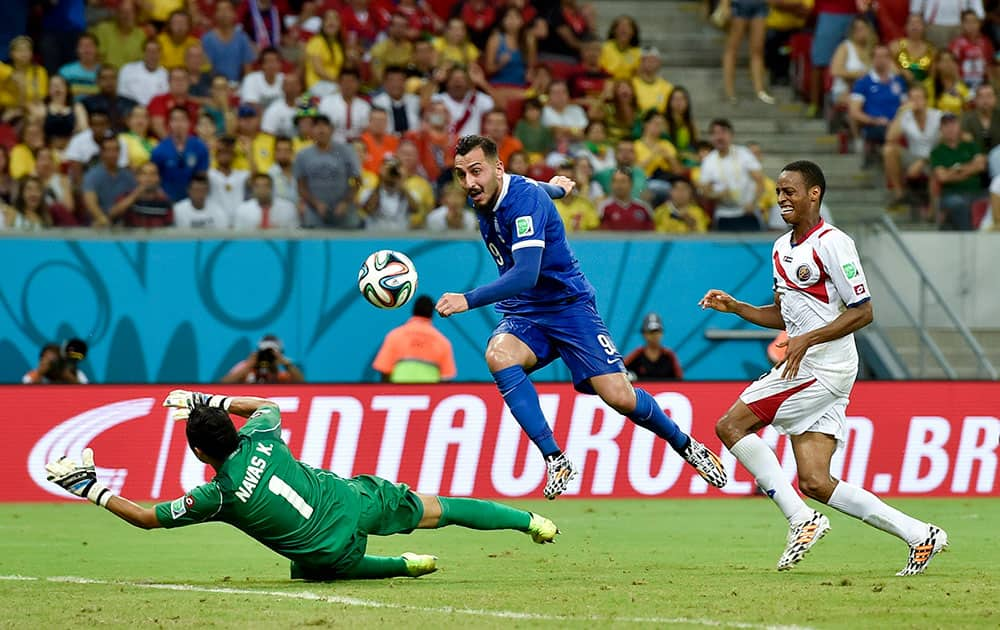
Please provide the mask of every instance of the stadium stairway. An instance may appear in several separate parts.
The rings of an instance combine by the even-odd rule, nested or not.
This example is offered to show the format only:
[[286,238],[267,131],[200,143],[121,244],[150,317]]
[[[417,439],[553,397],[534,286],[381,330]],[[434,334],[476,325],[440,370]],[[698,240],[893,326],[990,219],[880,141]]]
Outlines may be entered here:
[[885,193],[882,187],[881,172],[873,169],[863,170],[860,157],[854,154],[840,154],[837,136],[828,133],[826,121],[807,118],[804,104],[795,100],[791,88],[774,88],[771,93],[780,101],[772,106],[759,102],[754,96],[745,64],[746,44],[741,53],[741,65],[737,70],[737,93],[741,102],[732,106],[722,98],[721,53],[725,34],[708,24],[704,16],[704,3],[685,0],[597,0],[598,32],[604,37],[613,18],[622,14],[633,16],[639,22],[642,44],[656,46],[664,56],[663,76],[676,85],[683,85],[692,94],[694,118],[703,131],[714,117],[724,117],[731,120],[735,128],[737,143],[759,142],[763,151],[765,172],[773,178],[784,164],[796,159],[812,159],[824,168],[829,188],[826,200],[836,222],[848,228],[855,221],[881,215],[884,211]]
[[[812,159],[823,167],[828,183],[826,202],[836,223],[850,233],[885,213],[884,175],[880,168],[863,169],[861,157],[854,153],[841,153],[837,137],[829,133],[826,121],[807,117],[805,105],[796,99],[791,88],[775,88],[770,91],[779,101],[772,106],[761,103],[754,96],[746,67],[747,49],[743,44],[737,71],[738,105],[731,105],[723,99],[721,62],[724,34],[707,23],[704,2],[687,0],[596,0],[599,35],[604,38],[613,19],[622,14],[633,16],[639,24],[641,44],[656,46],[664,57],[663,76],[676,85],[684,85],[691,93],[695,120],[704,134],[709,121],[717,117],[729,118],[734,125],[737,143],[759,142],[762,147],[764,172],[774,178],[784,164],[797,159]],[[942,378],[946,375],[923,348],[915,331],[910,328],[884,329],[884,340],[891,345],[912,376],[918,378]],[[960,378],[982,378],[976,360],[959,334],[953,330],[929,329],[930,334]],[[976,330],[975,334],[994,365],[1000,365],[1000,330]],[[907,229],[932,229],[931,224],[907,225]],[[904,222],[907,217],[895,217]]]

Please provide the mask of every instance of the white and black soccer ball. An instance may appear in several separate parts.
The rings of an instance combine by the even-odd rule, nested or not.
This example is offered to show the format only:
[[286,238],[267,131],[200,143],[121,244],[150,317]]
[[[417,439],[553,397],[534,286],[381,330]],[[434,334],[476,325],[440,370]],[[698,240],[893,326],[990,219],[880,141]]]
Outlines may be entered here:
[[383,309],[394,309],[405,305],[413,296],[417,289],[418,275],[413,262],[403,253],[392,250],[380,250],[373,253],[365,260],[360,269],[358,279],[359,290],[364,298],[375,307]]

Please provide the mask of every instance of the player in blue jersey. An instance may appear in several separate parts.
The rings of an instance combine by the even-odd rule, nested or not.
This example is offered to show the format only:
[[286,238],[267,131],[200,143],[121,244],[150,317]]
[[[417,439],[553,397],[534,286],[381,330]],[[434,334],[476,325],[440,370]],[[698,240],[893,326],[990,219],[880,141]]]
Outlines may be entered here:
[[647,392],[630,385],[622,359],[596,307],[593,287],[585,277],[567,241],[563,223],[550,197],[560,197],[573,188],[572,180],[557,177],[549,185],[505,172],[492,139],[471,134],[460,139],[456,148],[455,173],[476,210],[483,239],[499,270],[499,279],[465,293],[444,293],[435,307],[443,318],[492,303],[503,318],[491,336],[484,356],[500,392],[517,421],[545,457],[548,473],[543,495],[552,500],[564,491],[577,472],[555,441],[540,406],[537,393],[526,374],[561,357],[570,370],[576,390],[598,395],[613,409],[667,441],[710,485],[723,487],[728,478],[716,454],[683,432],[657,405]]

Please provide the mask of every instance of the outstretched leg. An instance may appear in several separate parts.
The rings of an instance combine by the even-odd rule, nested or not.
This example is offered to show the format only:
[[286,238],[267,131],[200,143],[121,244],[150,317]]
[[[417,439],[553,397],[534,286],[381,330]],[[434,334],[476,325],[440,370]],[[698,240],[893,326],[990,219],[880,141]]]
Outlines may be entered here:
[[424,508],[424,513],[417,528],[434,529],[455,525],[471,529],[488,531],[495,530],[512,530],[529,534],[536,543],[553,542],[558,530],[552,521],[538,515],[495,502],[471,498],[446,497],[418,494]]
[[642,388],[634,388],[624,373],[612,373],[591,377],[590,382],[592,387],[605,403],[640,426],[650,431],[668,442],[672,448],[691,464],[706,481],[716,487],[723,487],[727,482],[727,476],[717,456],[706,447],[683,432],[677,424],[657,405],[654,398]]
[[866,489],[832,477],[829,471],[830,461],[836,448],[836,441],[832,436],[820,433],[808,432],[801,435],[790,437],[799,469],[799,486],[803,493],[810,497],[827,504],[874,527],[891,534],[907,542],[910,549],[908,563],[897,575],[910,575],[922,573],[934,555],[947,546],[947,534],[935,526],[918,520],[890,506]]
[[416,577],[437,571],[435,556],[404,553],[398,557],[386,557],[365,555],[355,564],[347,569],[335,570],[331,568],[306,566],[294,561],[291,564],[290,575],[291,579],[302,579],[308,581],[330,581],[348,579],[382,579],[396,577]]

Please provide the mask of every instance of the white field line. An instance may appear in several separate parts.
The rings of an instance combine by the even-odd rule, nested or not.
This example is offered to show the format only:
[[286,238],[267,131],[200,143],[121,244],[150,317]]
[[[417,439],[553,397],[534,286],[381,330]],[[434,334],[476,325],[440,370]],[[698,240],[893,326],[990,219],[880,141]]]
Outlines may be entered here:
[[94,579],[71,576],[39,577],[16,575],[0,575],[0,581],[39,581],[88,585],[104,585],[123,586],[140,589],[235,595],[252,595],[311,601],[374,609],[395,609],[409,611],[503,619],[561,622],[590,622],[671,625],[696,625],[710,627],[762,630],[811,630],[807,627],[790,625],[775,625],[701,618],[673,617],[611,617],[560,615],[513,611],[460,608],[446,606],[440,607],[418,606],[332,595],[323,595],[307,591],[282,591],[199,586],[187,584],[149,583]]

